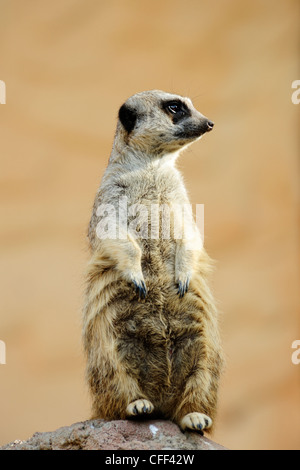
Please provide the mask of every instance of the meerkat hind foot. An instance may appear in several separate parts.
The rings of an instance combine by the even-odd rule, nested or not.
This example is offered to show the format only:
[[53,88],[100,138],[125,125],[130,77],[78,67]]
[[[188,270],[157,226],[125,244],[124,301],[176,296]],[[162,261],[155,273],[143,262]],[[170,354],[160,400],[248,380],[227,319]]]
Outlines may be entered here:
[[212,420],[207,415],[197,412],[193,412],[188,414],[183,417],[180,423],[180,427],[183,431],[188,430],[196,431],[201,432],[205,430],[205,429],[209,429],[212,425]]
[[126,409],[126,413],[128,417],[132,417],[141,415],[145,415],[149,414],[153,412],[154,408],[153,404],[149,401],[145,399],[139,399],[132,402],[128,405]]

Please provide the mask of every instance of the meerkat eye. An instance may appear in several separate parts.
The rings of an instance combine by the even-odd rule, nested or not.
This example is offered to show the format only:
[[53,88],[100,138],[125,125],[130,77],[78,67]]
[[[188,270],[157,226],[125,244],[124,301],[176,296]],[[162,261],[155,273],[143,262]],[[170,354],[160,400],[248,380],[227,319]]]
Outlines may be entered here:
[[182,106],[181,108],[180,104],[174,103],[167,105],[167,108],[172,114],[176,114],[181,111],[182,111]]
[[174,124],[178,122],[189,114],[189,111],[186,105],[182,102],[178,100],[174,100],[176,101],[168,101],[163,103],[163,108],[168,114],[172,116],[172,119]]

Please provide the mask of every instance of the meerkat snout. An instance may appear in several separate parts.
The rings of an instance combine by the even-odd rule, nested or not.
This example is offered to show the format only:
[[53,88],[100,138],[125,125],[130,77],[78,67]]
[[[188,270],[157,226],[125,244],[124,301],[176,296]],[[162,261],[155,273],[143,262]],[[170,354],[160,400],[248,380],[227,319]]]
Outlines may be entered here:
[[207,132],[210,132],[213,128],[215,123],[205,118],[204,120],[201,120],[199,127],[199,137],[200,137]]
[[214,122],[210,121],[208,121],[207,124],[208,131],[211,131],[212,130],[214,126]]

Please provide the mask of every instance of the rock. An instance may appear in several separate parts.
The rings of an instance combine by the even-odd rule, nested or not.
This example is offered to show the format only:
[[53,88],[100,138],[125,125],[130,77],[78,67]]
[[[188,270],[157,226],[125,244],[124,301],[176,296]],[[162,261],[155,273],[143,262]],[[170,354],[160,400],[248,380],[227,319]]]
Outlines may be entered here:
[[142,421],[130,421],[122,420],[116,421],[90,420],[88,421],[80,422],[64,427],[52,432],[37,432],[27,441],[16,440],[0,448],[0,450],[226,450],[225,448],[196,433],[190,432],[182,433],[176,424],[169,421],[158,420]]

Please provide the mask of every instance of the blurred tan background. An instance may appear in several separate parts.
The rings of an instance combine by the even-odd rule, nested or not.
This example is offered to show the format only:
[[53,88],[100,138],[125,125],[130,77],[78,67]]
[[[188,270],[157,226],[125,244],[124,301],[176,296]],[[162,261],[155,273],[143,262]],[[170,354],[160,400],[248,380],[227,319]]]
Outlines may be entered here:
[[291,364],[292,342],[299,338],[299,183],[298,142],[300,105],[291,104],[292,82],[299,78],[299,0],[285,0],[151,1],[51,0],[0,0],[0,79],[5,81],[7,89],[6,105],[0,105],[0,221],[0,339],[6,342],[8,364],[0,366],[0,444],[30,437],[35,431],[48,431],[89,417],[89,400],[85,384],[80,332],[84,269],[88,258],[86,232],[94,197],[111,150],[118,108],[127,97],[138,91],[157,88],[190,96],[198,110],[216,122],[215,130],[189,149],[179,161],[193,203],[205,204],[205,242],[207,250],[217,262],[213,285],[221,313],[222,334],[227,363],[221,389],[219,418],[214,440],[232,449],[300,449],[300,366]]

